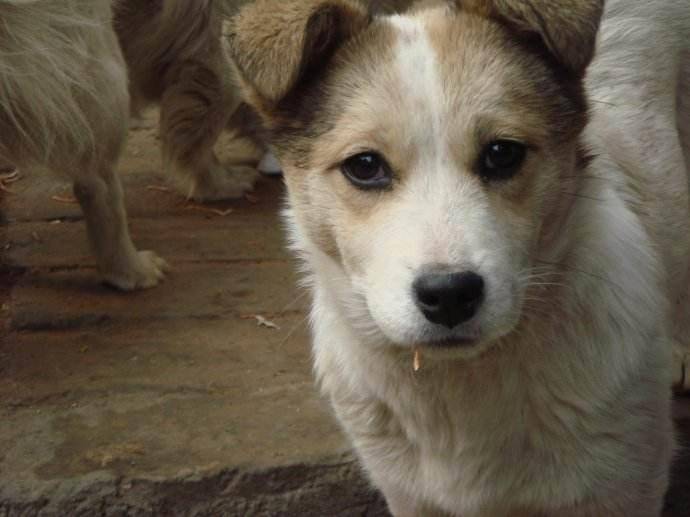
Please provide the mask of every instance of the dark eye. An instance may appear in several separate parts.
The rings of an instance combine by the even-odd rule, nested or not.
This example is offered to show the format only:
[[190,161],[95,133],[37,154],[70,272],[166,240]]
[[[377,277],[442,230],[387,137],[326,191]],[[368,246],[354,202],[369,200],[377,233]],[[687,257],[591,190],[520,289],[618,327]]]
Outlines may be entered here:
[[507,140],[499,140],[490,143],[484,150],[481,156],[479,166],[479,170],[481,177],[487,181],[505,180],[511,178],[518,172],[524,161],[527,153],[527,149],[525,145],[518,142]]
[[350,157],[342,163],[341,169],[346,178],[357,187],[363,189],[384,189],[390,186],[392,179],[392,175],[390,167],[384,159],[378,154],[371,152],[366,152]]

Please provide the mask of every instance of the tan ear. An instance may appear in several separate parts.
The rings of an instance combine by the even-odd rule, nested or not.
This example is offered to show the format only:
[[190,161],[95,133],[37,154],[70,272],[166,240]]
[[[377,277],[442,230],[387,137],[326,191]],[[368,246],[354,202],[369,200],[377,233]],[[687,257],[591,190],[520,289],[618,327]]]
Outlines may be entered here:
[[537,36],[554,59],[571,74],[577,77],[582,77],[594,54],[597,34],[603,10],[604,0],[457,0],[459,7],[499,20],[517,33],[529,37]]
[[359,2],[352,0],[255,0],[243,9],[225,29],[227,51],[234,63],[244,90],[246,101],[261,113],[270,110],[292,93],[302,80],[318,72],[340,45],[368,25],[370,18],[369,13]]

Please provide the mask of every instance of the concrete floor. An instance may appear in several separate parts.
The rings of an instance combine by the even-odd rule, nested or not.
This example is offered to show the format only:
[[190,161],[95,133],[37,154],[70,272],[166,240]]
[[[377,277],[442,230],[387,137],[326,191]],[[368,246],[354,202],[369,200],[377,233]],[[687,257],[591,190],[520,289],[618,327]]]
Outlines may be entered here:
[[[280,179],[262,179],[252,199],[203,207],[185,203],[174,193],[163,189],[154,128],[133,132],[122,165],[133,237],[140,249],[155,249],[176,268],[166,283],[153,290],[132,294],[116,293],[99,285],[77,206],[65,202],[69,186],[45,176],[35,180],[35,171],[24,171],[10,193],[2,194],[0,309],[3,337],[0,346],[0,515],[291,515],[386,516],[381,499],[367,487],[324,403],[319,399],[312,384],[307,331],[305,323],[307,300],[295,286],[292,262],[284,250],[278,212],[283,191]],[[690,517],[690,457],[680,454],[666,516]],[[690,439],[690,402],[677,401],[683,442]],[[280,328],[260,326],[255,316],[266,318]],[[248,149],[247,161],[257,157]]]

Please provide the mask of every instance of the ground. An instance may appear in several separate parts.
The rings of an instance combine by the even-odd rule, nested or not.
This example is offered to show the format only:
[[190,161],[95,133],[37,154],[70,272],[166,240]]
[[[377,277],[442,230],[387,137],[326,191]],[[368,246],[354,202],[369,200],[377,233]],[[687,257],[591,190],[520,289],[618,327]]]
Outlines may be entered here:
[[[286,252],[278,215],[284,193],[281,179],[263,179],[252,196],[245,200],[205,206],[188,203],[164,186],[154,128],[133,131],[121,164],[133,237],[140,249],[154,249],[175,267],[168,281],[154,290],[125,295],[100,286],[87,245],[81,214],[71,200],[68,184],[34,171],[24,171],[2,196],[0,287],[2,334],[0,344],[0,515],[271,515],[386,516],[381,499],[368,488],[326,406],[313,387],[306,322],[306,296],[297,286],[293,263]],[[680,453],[666,515],[670,517],[690,516],[690,458]],[[682,442],[690,439],[690,402],[676,402]],[[246,148],[247,161],[256,159],[255,152]]]

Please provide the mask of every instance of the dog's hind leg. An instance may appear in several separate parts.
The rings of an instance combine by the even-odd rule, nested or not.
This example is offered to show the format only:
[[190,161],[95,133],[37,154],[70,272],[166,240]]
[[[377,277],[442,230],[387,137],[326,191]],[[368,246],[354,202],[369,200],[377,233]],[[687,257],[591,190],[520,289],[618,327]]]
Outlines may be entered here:
[[246,192],[251,189],[258,175],[255,168],[242,164],[226,167],[220,164],[213,147],[239,102],[231,88],[226,88],[219,72],[200,62],[190,61],[178,64],[162,96],[160,126],[164,165],[173,175],[173,179],[182,194],[199,201],[206,201],[241,197]]
[[98,267],[104,282],[119,289],[127,291],[153,287],[161,281],[167,269],[166,262],[151,251],[137,251],[130,237],[124,204],[122,187],[118,175],[111,164],[106,164],[89,174],[85,174],[74,180],[74,192],[85,215],[90,242],[97,259]]

